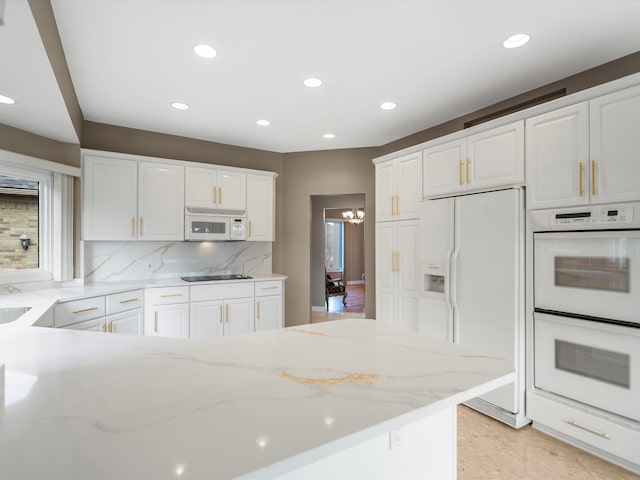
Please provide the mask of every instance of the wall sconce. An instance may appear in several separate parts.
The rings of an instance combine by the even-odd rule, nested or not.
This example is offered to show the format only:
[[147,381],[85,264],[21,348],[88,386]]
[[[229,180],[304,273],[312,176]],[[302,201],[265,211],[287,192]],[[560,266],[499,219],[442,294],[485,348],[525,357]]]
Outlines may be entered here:
[[29,248],[30,244],[30,239],[26,234],[22,234],[20,237],[20,244],[21,242],[22,249],[26,251]]

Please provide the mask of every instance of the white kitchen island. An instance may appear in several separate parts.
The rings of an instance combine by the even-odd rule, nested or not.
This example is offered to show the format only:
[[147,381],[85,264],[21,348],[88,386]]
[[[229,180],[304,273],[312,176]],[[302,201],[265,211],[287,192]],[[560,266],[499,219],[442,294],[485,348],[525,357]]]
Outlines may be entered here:
[[0,480],[50,479],[224,479],[455,478],[455,405],[514,380],[507,362],[419,334],[382,325],[372,320],[351,319],[204,341],[128,336],[24,326],[0,326],[0,364],[5,364],[6,387],[0,409]]

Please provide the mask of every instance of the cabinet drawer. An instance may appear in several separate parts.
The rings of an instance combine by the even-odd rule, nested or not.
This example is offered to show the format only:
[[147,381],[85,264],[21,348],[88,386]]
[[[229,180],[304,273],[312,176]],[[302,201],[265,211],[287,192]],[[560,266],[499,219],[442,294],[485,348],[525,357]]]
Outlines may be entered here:
[[638,465],[638,452],[637,447],[640,443],[640,431],[635,431],[584,410],[534,394],[527,394],[527,414],[535,423],[539,423],[578,441]]
[[56,305],[54,315],[54,327],[58,328],[93,319],[105,316],[105,297],[102,296],[61,303]]
[[106,311],[107,315],[110,315],[142,307],[143,303],[143,290],[139,289],[140,290],[135,290],[108,295],[106,297]]
[[255,295],[256,297],[276,295],[282,295],[282,288],[283,282],[278,280],[279,281],[264,281],[255,283]]
[[212,284],[193,286],[191,287],[191,301],[224,300],[238,298],[254,297],[254,286],[253,282],[244,282],[246,283],[222,284]]
[[152,305],[174,304],[181,303],[185,303],[189,302],[189,286],[181,286],[179,287],[168,287],[152,288],[150,296]]

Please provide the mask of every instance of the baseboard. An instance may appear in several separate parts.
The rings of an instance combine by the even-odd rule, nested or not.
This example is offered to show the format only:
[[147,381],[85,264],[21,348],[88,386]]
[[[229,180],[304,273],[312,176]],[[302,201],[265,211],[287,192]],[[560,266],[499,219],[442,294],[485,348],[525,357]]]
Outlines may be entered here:
[[311,311],[314,312],[326,312],[326,306],[322,305],[324,306],[312,306]]
[[353,280],[351,281],[346,281],[347,285],[353,285],[364,284],[365,282],[361,280]]

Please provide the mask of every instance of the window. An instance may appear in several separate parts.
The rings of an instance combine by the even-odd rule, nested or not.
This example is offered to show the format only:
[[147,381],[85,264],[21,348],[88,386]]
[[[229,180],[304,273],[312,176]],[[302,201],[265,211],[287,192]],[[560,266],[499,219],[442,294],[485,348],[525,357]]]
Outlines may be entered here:
[[343,222],[337,222],[327,221],[325,224],[325,266],[327,270],[343,271],[344,233]]
[[46,280],[68,280],[72,278],[73,238],[72,226],[73,214],[73,175],[79,175],[80,169],[0,150],[0,284],[7,284]]

